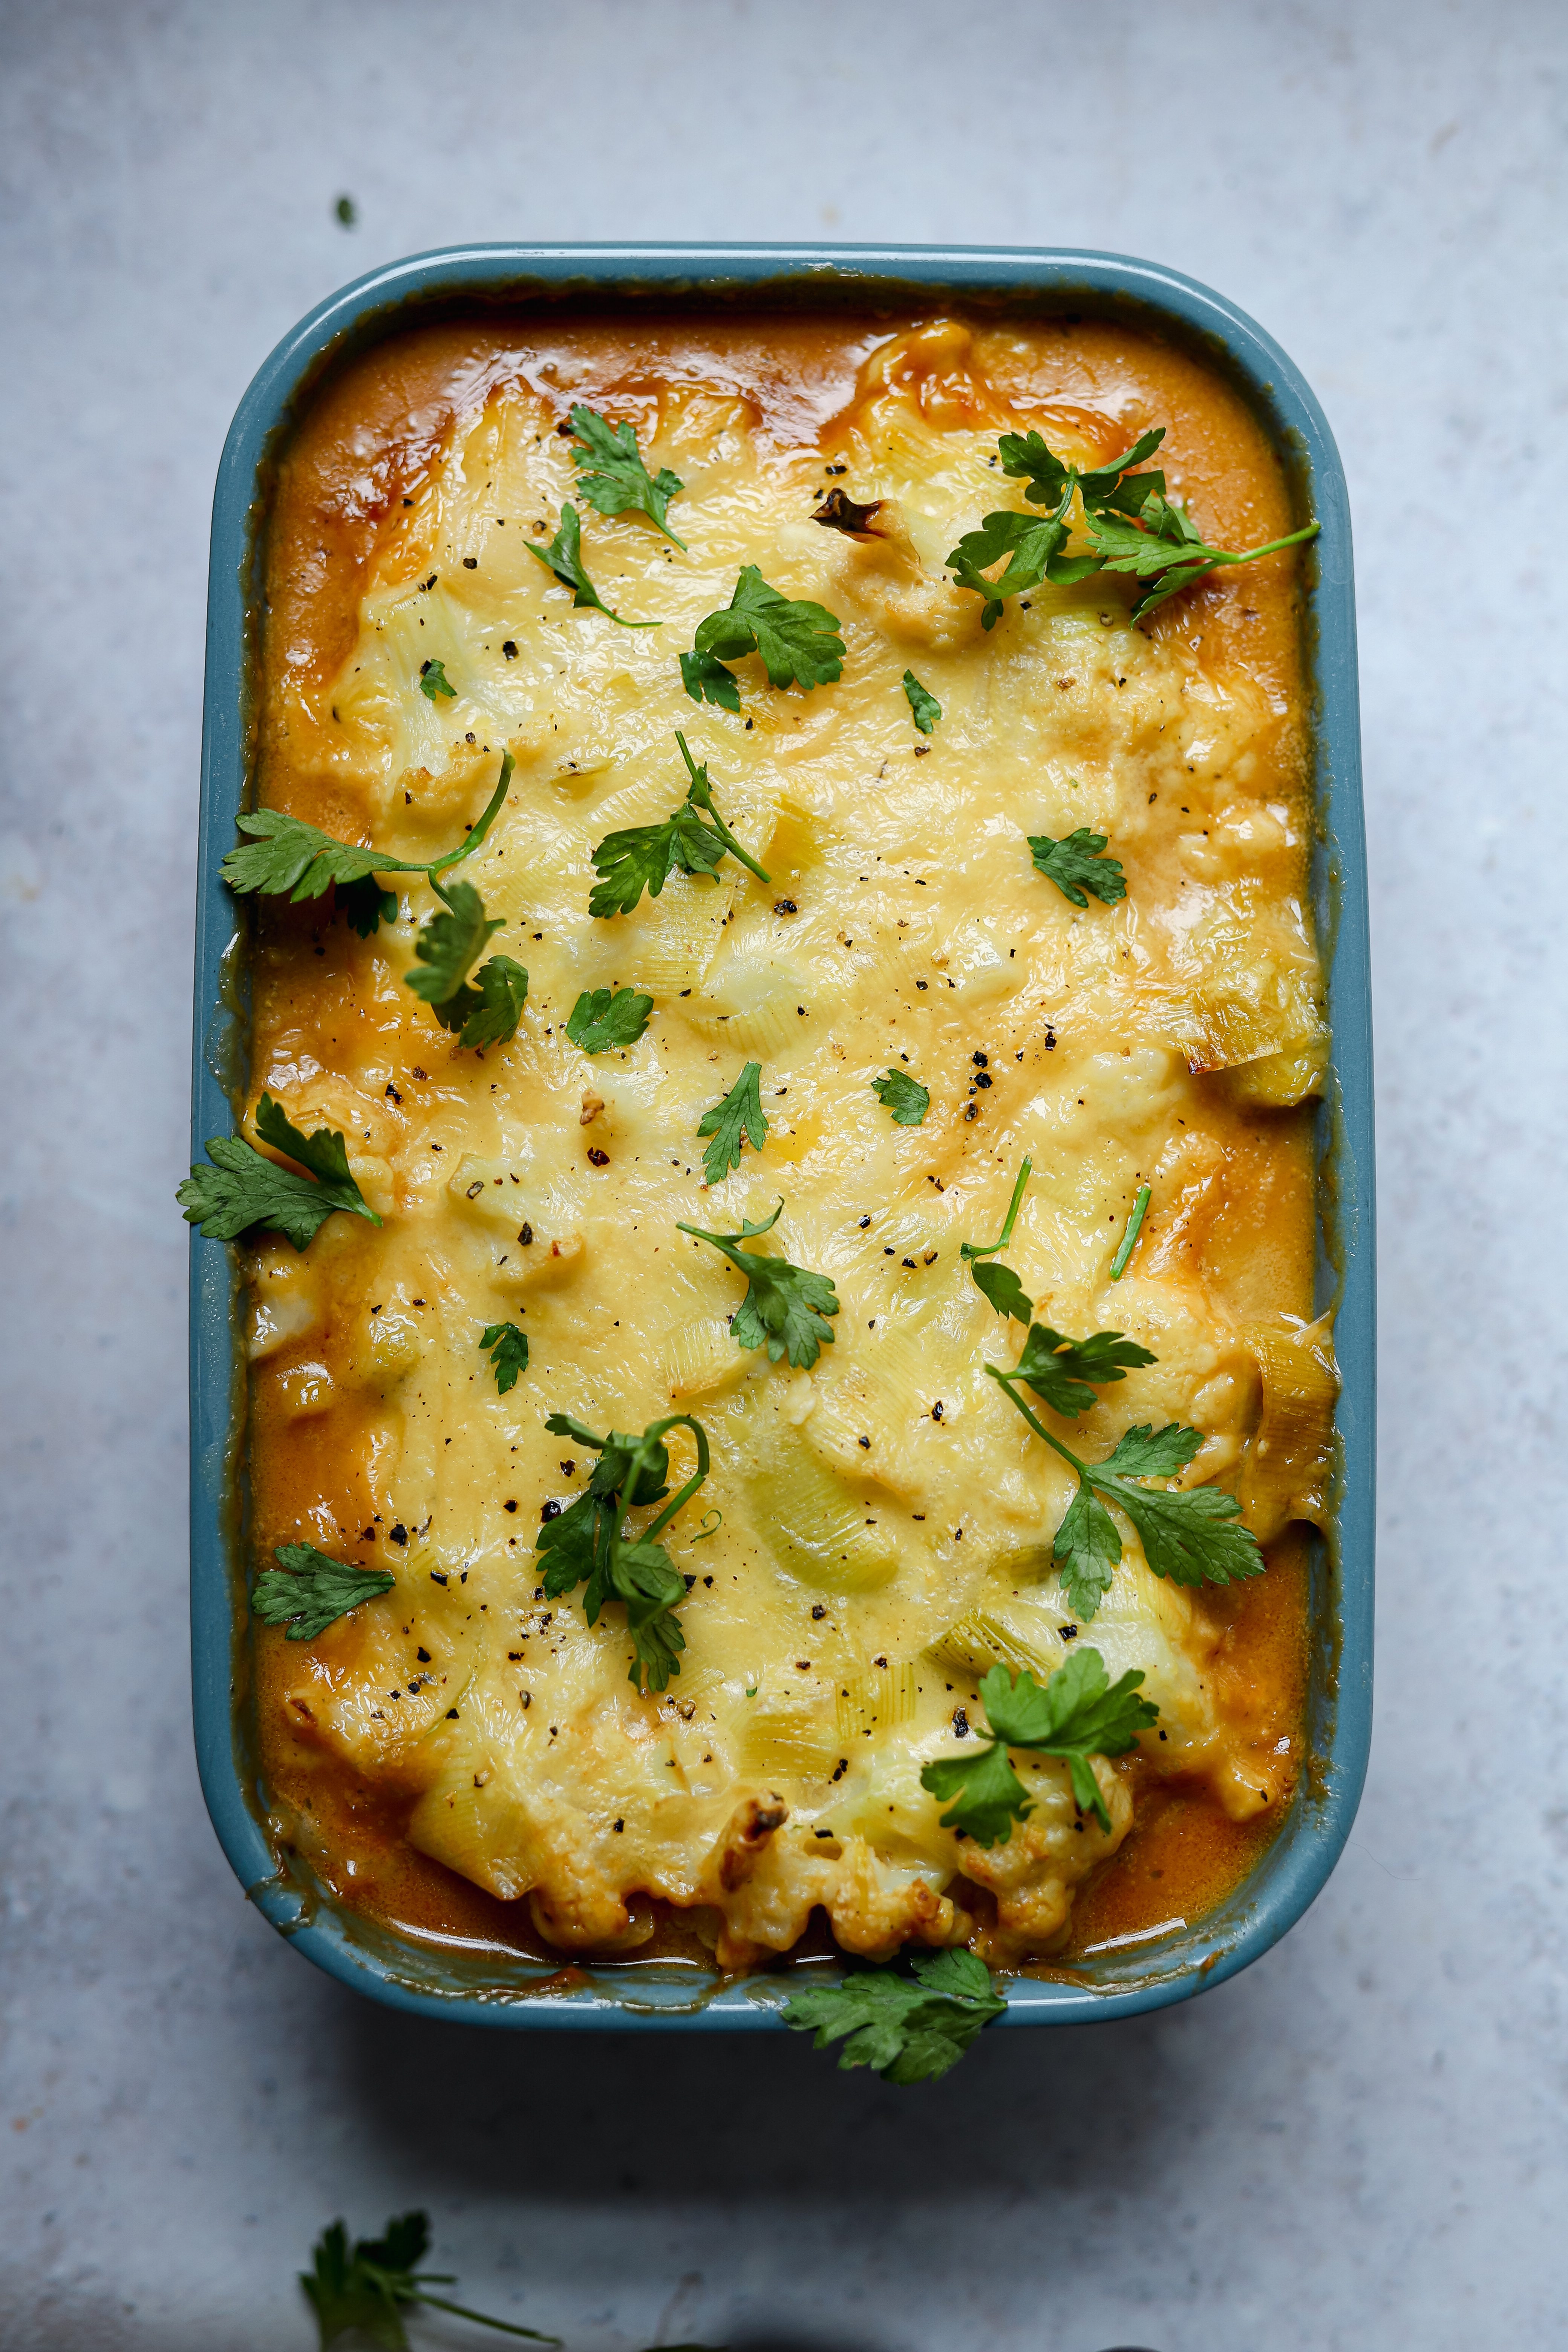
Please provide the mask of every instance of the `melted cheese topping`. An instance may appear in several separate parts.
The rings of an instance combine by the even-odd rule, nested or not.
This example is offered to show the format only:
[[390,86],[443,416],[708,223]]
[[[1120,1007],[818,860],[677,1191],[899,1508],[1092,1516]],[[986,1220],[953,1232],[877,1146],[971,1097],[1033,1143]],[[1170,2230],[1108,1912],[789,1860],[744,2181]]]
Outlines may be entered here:
[[[262,1633],[267,1737],[335,1759],[364,1794],[396,1801],[412,1846],[531,1916],[552,1946],[605,1951],[645,1943],[662,1904],[693,1911],[727,1968],[794,1946],[818,1908],[851,1952],[967,1940],[1001,1963],[1058,1948],[1077,1885],[1122,1842],[1151,1777],[1205,1778],[1235,1819],[1280,1806],[1294,1771],[1293,1727],[1215,1670],[1239,1603],[1155,1579],[1124,1524],[1124,1560],[1092,1627],[1077,1628],[1049,1562],[1072,1480],[984,1374],[1016,1350],[959,1259],[961,1239],[994,1240],[1024,1153],[1035,1167],[1008,1257],[1042,1317],[1066,1331],[1122,1330],[1156,1355],[1063,1433],[1096,1459],[1135,1421],[1190,1423],[1205,1440],[1186,1479],[1231,1486],[1263,1539],[1318,1511],[1332,1377],[1324,1327],[1310,1325],[1310,1173],[1304,1113],[1323,1059],[1321,976],[1305,903],[1301,750],[1289,556],[1218,581],[1135,629],[1126,594],[1102,579],[1013,600],[992,633],[942,558],[985,510],[1024,501],[994,465],[997,433],[1033,425],[1079,463],[1113,456],[1146,422],[1173,424],[1166,471],[1184,486],[1176,420],[1053,392],[1049,336],[949,322],[827,343],[858,379],[806,403],[715,359],[648,360],[613,387],[566,331],[550,362],[451,365],[437,418],[410,410],[395,496],[371,462],[338,493],[340,515],[369,514],[347,592],[340,552],[296,536],[294,602],[269,635],[265,791],[272,802],[404,858],[452,846],[489,798],[503,747],[518,763],[510,799],[482,850],[464,867],[531,982],[515,1041],[463,1052],[403,984],[433,894],[401,877],[397,922],[362,943],[318,907],[268,914],[258,959],[253,1099],[267,1087],[298,1124],[338,1127],[381,1230],[334,1218],[305,1255],[265,1245],[252,1261],[258,1527],[395,1572],[395,1589],[306,1646]],[[661,1697],[634,1688],[622,1612],[541,1597],[540,1516],[581,1493],[593,1458],[543,1426],[560,1410],[602,1431],[690,1412],[710,1436],[712,1475],[664,1539],[688,1581],[681,1672]],[[1078,1815],[1064,1765],[1016,1758],[1036,1808],[1005,1846],[956,1843],[919,1780],[996,1659],[1046,1677],[1080,1640],[1143,1674],[1162,1720],[1135,1758],[1097,1766],[1111,1831]],[[809,693],[771,690],[755,658],[740,663],[741,719],[688,700],[675,659],[746,565],[838,615],[847,650],[842,679]],[[637,421],[647,458],[680,475],[676,551],[642,518],[584,514],[584,559],[605,600],[647,631],[579,611],[532,557],[574,489],[563,414],[580,396]],[[766,885],[727,858],[713,883],[679,876],[626,918],[590,919],[591,851],[610,831],[666,817],[684,795],[679,727]],[[728,1328],[744,1281],[677,1221],[731,1232],[784,1198],[771,1247],[833,1279],[842,1311],[809,1372],[738,1349]],[[1026,835],[1104,832],[1129,880],[1123,903],[1077,908],[1032,866]],[[767,1142],[707,1192],[697,1124],[752,1059],[761,1063]],[[614,984],[651,993],[653,1020],[631,1050],[586,1056],[563,1034],[578,992]],[[1287,528],[1284,490],[1253,432],[1244,492],[1196,519],[1228,545]],[[501,1396],[478,1340],[499,1319],[527,1330],[530,1366]],[[881,506],[874,537],[852,540],[809,519],[831,485]],[[870,1087],[890,1067],[930,1088],[923,1125],[897,1127]],[[944,709],[930,744],[914,733],[900,678],[911,667]],[[1124,1280],[1109,1268],[1142,1183],[1152,1204]],[[338,632],[299,619],[337,562]],[[457,699],[418,690],[439,659]]]

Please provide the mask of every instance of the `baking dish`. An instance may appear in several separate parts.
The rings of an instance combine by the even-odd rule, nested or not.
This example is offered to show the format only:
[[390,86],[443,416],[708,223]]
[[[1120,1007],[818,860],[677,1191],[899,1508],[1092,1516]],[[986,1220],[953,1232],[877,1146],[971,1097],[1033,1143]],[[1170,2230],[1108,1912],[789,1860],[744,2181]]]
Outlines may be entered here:
[[[994,299],[1125,318],[1184,343],[1238,386],[1258,415],[1320,538],[1311,551],[1306,652],[1319,828],[1313,885],[1329,973],[1334,1063],[1320,1116],[1320,1303],[1334,1305],[1342,1380],[1333,1530],[1313,1553],[1308,1766],[1286,1820],[1261,1861],[1218,1908],[1172,1934],[1105,1948],[1056,1973],[1007,1979],[1007,2023],[1074,2022],[1142,2011],[1186,1997],[1244,1967],[1293,1925],[1324,1882],[1349,1832],[1364,1769],[1370,1727],[1374,1307],[1368,961],[1348,500],[1337,453],[1313,395],[1277,345],[1232,305],[1177,273],[1110,255],[897,247],[490,246],[417,257],[365,278],[320,306],[275,350],[243,398],[223,454],[215,507],[208,629],[196,960],[192,1150],[229,1124],[245,1045],[245,987],[233,902],[217,872],[248,787],[258,558],[273,459],[302,402],[335,359],[445,307],[544,300],[573,291],[635,303],[639,295]],[[192,1234],[192,1556],[195,1735],[204,1790],[225,1852],[263,1914],[328,1972],[397,2006],[505,2025],[777,2027],[783,1980],[768,1975],[722,1986],[690,1963],[587,1963],[569,1971],[495,1948],[426,1948],[341,1909],[268,1832],[248,1724],[245,1598],[245,1371],[237,1274],[226,1246]]]

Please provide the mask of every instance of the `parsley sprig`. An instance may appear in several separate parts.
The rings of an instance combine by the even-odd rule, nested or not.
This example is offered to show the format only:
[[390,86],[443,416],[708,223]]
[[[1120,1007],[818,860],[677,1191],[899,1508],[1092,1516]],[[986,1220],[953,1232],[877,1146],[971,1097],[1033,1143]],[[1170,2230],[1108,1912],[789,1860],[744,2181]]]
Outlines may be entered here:
[[653,997],[629,987],[606,988],[581,992],[564,1028],[568,1040],[588,1055],[631,1048],[645,1034],[653,1008]]
[[839,678],[846,652],[837,618],[816,602],[789,599],[767,583],[755,565],[742,567],[729,606],[704,618],[695,634],[692,654],[679,657],[685,690],[693,700],[712,702],[739,714],[739,685],[729,665],[754,652],[762,657],[770,683],[777,688],[794,684],[806,689]]
[[527,551],[563,585],[572,590],[574,609],[595,609],[623,627],[641,629],[662,625],[658,620],[629,621],[605,604],[585,570],[581,555],[581,527],[577,510],[570,501],[563,501],[558,531],[543,549],[525,541]]
[[1054,1538],[1053,1558],[1069,1604],[1081,1620],[1092,1619],[1121,1558],[1121,1539],[1106,1503],[1114,1503],[1133,1525],[1151,1570],[1181,1585],[1226,1584],[1262,1572],[1264,1562],[1256,1538],[1240,1522],[1241,1507],[1234,1496],[1209,1486],[1176,1491],[1152,1489],[1141,1481],[1174,1476],[1190,1464],[1203,1443],[1199,1431],[1176,1423],[1131,1426],[1103,1463],[1089,1464],[1045,1427],[1017,1391],[1022,1383],[1067,1417],[1075,1417],[1093,1401],[1090,1381],[1103,1384],[1124,1377],[1124,1369],[1156,1360],[1113,1331],[1074,1343],[1045,1325],[1031,1325],[1016,1366],[984,1366],[1030,1427],[1077,1475],[1079,1486]]
[[[1249,562],[1316,536],[1318,522],[1247,551],[1237,552],[1208,547],[1180,509],[1167,498],[1165,477],[1158,469],[1138,470],[1164,439],[1163,427],[1144,434],[1121,456],[1100,466],[1079,469],[1055,455],[1037,432],[1004,435],[997,445],[1005,473],[1024,479],[1026,497],[1047,516],[1001,510],[986,515],[977,530],[965,534],[946,560],[959,584],[983,596],[982,625],[989,630],[1001,615],[1005,597],[1028,592],[1047,581],[1063,586],[1100,572],[1130,573],[1150,583],[1131,611],[1135,622],[1217,565]],[[1076,499],[1080,501],[1091,552],[1066,555]],[[988,577],[1005,558],[1003,572]]]
[[770,1360],[776,1363],[784,1354],[794,1368],[807,1369],[817,1360],[822,1342],[832,1343],[835,1335],[825,1318],[838,1314],[839,1305],[832,1280],[783,1258],[743,1250],[736,1244],[771,1231],[785,1205],[781,1198],[771,1217],[756,1223],[743,1219],[739,1234],[720,1234],[678,1221],[678,1229],[719,1249],[749,1281],[745,1297],[731,1322],[731,1334],[739,1347],[750,1349],[765,1344]]
[[508,1393],[530,1361],[530,1344],[528,1336],[518,1324],[499,1322],[485,1327],[479,1340],[480,1349],[489,1357],[498,1393]]
[[414,949],[420,968],[405,976],[407,983],[465,1047],[505,1043],[514,1035],[529,990],[524,967],[505,955],[491,957],[469,982],[473,963],[505,919],[488,919],[479,894],[468,883],[441,878],[482,845],[506,798],[515,762],[506,751],[497,785],[484,812],[458,846],[430,860],[403,860],[367,847],[342,843],[299,818],[268,809],[242,814],[236,822],[247,839],[226,856],[221,871],[236,894],[288,895],[294,903],[318,898],[331,886],[353,929],[363,938],[397,916],[397,899],[375,877],[395,871],[423,876],[444,904],[422,927]]
[[[628,1678],[639,1689],[661,1691],[680,1670],[679,1655],[686,1642],[674,1611],[686,1597],[687,1585],[656,1539],[709,1475],[710,1457],[706,1433],[699,1423],[683,1413],[653,1423],[638,1437],[612,1430],[602,1438],[564,1412],[549,1415],[545,1428],[599,1452],[587,1490],[559,1517],[542,1524],[535,1549],[548,1556],[542,1581],[547,1598],[558,1598],[586,1580],[584,1616],[592,1625],[608,1601],[623,1603],[635,1654]],[[632,1535],[629,1514],[634,1508],[664,1501],[670,1461],[664,1439],[678,1425],[691,1430],[696,1443],[697,1470],[639,1535]]]
[[683,481],[666,467],[651,477],[641,454],[635,427],[625,422],[615,425],[584,404],[577,404],[571,408],[569,420],[577,446],[570,452],[578,471],[577,488],[585,500],[608,517],[634,509],[645,513],[674,545],[685,551],[685,543],[668,527],[668,502],[683,488]]
[[312,2270],[300,2274],[300,2282],[316,2314],[322,2352],[344,2336],[356,2334],[387,2352],[409,2352],[402,2312],[410,2306],[426,2305],[517,2337],[550,2346],[562,2339],[492,2317],[426,2291],[433,2285],[456,2283],[452,2274],[424,2273],[417,2268],[429,2245],[428,2216],[416,2210],[388,2221],[381,2239],[350,2242],[343,2221],[335,2220],[315,2242]]
[[1106,905],[1113,905],[1126,897],[1126,882],[1120,860],[1105,855],[1109,845],[1108,836],[1087,828],[1079,828],[1060,840],[1046,835],[1026,835],[1035,868],[1053,883],[1069,902],[1080,908],[1088,908],[1087,891]]
[[1026,1668],[1014,1679],[1004,1665],[993,1666],[978,1687],[987,1723],[974,1727],[986,1743],[963,1757],[945,1757],[921,1769],[921,1785],[949,1806],[940,1822],[987,1848],[1010,1841],[1014,1822],[1024,1822],[1035,1808],[1009,1758],[1010,1748],[1066,1761],[1076,1803],[1109,1833],[1111,1821],[1090,1761],[1092,1756],[1116,1757],[1133,1748],[1140,1733],[1158,1722],[1158,1706],[1135,1695],[1145,1678],[1142,1669],[1130,1669],[1110,1685],[1100,1652],[1087,1646],[1078,1651],[1040,1686]]
[[354,1213],[379,1226],[383,1220],[366,1202],[349,1168],[343,1134],[321,1128],[308,1137],[291,1124],[280,1105],[263,1092],[255,1118],[261,1139],[310,1171],[309,1179],[277,1165],[239,1135],[206,1140],[211,1165],[195,1164],[175,1192],[187,1222],[198,1225],[205,1238],[228,1241],[253,1228],[280,1233],[302,1252],[328,1217],[339,1210]]
[[919,1127],[922,1122],[930,1105],[930,1092],[923,1085],[895,1066],[889,1066],[883,1075],[870,1080],[870,1088],[879,1100],[889,1111],[894,1123],[905,1127]]
[[760,1089],[761,1064],[749,1061],[725,1097],[704,1112],[697,1130],[699,1138],[710,1137],[703,1160],[706,1182],[710,1186],[721,1181],[731,1170],[740,1166],[743,1142],[749,1140],[754,1151],[763,1149],[769,1125],[762,1107]]
[[310,1640],[363,1602],[391,1589],[395,1579],[389,1573],[339,1561],[307,1542],[274,1548],[278,1567],[265,1570],[257,1580],[251,1598],[252,1614],[265,1623],[288,1626],[288,1640]]
[[1032,1171],[1032,1160],[1026,1155],[1014,1186],[1002,1232],[997,1241],[992,1244],[961,1244],[961,1260],[967,1265],[977,1286],[998,1313],[1014,1316],[1027,1325],[1033,1307],[1013,1269],[982,1264],[1009,1247],[1025,1191]]
[[940,2078],[958,2061],[987,2023],[1005,2012],[1006,2001],[994,1990],[990,1973],[975,1954],[963,1948],[915,1957],[910,1978],[889,1969],[857,1969],[838,1985],[810,1988],[795,1995],[782,2010],[783,2021],[794,2030],[813,2032],[817,2050],[843,2041],[838,2064],[843,2072],[868,2066],[884,2080],[903,2085]]
[[714,804],[707,766],[695,764],[683,733],[675,735],[689,776],[686,800],[669,817],[656,824],[621,829],[609,835],[592,853],[592,863],[601,878],[589,896],[589,914],[605,918],[633,911],[645,890],[657,898],[671,871],[712,877],[727,853],[765,884],[772,877],[742,848]]

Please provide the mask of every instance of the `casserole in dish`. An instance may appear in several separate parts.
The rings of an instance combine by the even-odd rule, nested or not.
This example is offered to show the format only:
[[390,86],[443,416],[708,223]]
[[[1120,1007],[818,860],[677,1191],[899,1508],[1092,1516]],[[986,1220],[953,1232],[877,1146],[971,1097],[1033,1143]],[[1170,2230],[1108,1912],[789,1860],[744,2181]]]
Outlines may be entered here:
[[[1342,485],[1311,398],[1255,329],[1183,280],[1094,257],[492,252],[402,265],[308,320],[247,395],[220,478],[209,660],[196,1135],[213,1137],[226,1051],[243,1130],[338,1188],[310,1230],[251,1240],[243,1292],[217,1239],[195,1241],[197,1729],[210,1804],[241,1876],[323,1964],[392,1997],[525,2021],[768,2021],[788,1982],[759,1963],[965,1944],[1006,1971],[1007,2018],[1095,2015],[1175,1997],[1250,1958],[1310,1900],[1346,1830],[1364,1754],[1370,1549],[1370,1171],[1349,564]],[[264,907],[240,974],[223,966],[236,924],[233,885]],[[1344,1382],[1331,1466],[1329,1309]],[[1207,546],[1280,551],[1227,577]],[[205,1171],[192,1213],[226,1229]],[[1041,1729],[1005,1711],[1056,1692]],[[227,1171],[278,1165],[235,1141]]]

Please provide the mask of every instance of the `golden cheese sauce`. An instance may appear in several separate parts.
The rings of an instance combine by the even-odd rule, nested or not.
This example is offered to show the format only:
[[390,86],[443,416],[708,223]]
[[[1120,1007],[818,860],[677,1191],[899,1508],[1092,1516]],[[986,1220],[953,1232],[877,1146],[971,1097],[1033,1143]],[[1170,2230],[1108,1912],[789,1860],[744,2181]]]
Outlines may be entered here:
[[[268,523],[259,799],[397,858],[457,846],[512,754],[511,792],[467,878],[531,982],[515,1038],[463,1050],[404,983],[432,892],[402,876],[397,919],[361,940],[331,905],[264,902],[256,929],[251,1108],[265,1087],[300,1126],[336,1128],[381,1227],[333,1216],[303,1255],[269,1240],[252,1251],[250,1465],[259,1558],[290,1539],[394,1572],[395,1586],[307,1644],[257,1628],[255,1705],[274,1817],[342,1897],[418,1937],[565,1955],[690,1949],[739,1970],[791,1949],[968,1942],[999,1966],[1064,1960],[1201,1914],[1256,1857],[1289,1801],[1302,1755],[1307,1517],[1320,1517],[1333,1381],[1325,1322],[1314,1324],[1311,1108],[1324,1057],[1320,971],[1304,896],[1309,833],[1295,557],[1221,572],[1134,627],[1131,588],[1100,578],[1012,599],[991,632],[942,560],[985,511],[1025,502],[995,461],[998,434],[1034,427],[1072,462],[1104,461],[1160,424],[1160,463],[1212,544],[1247,548],[1291,528],[1285,484],[1258,425],[1229,387],[1184,352],[1106,321],[704,308],[601,314],[563,307],[432,326],[388,341],[320,389],[281,461]],[[1151,1574],[1133,1534],[1094,1622],[1077,1622],[1050,1562],[1073,1480],[984,1373],[1019,1340],[974,1287],[959,1244],[995,1239],[1024,1155],[1035,1168],[1005,1262],[1058,1329],[1125,1332],[1157,1358],[1056,1429],[1095,1461],[1134,1423],[1185,1422],[1204,1439],[1185,1479],[1235,1491],[1270,1564],[1247,1585],[1187,1591]],[[713,1450],[710,1480],[661,1538],[689,1584],[680,1671],[662,1694],[635,1687],[623,1610],[544,1598],[536,1533],[584,1490],[593,1454],[544,1428],[552,1411],[602,1432],[695,1414]],[[1111,1830],[1078,1811],[1064,1764],[1016,1757],[1034,1810],[1002,1846],[959,1843],[920,1783],[996,1661],[1047,1677],[1079,1643],[1142,1674],[1161,1720],[1131,1757],[1096,1765]],[[741,660],[741,716],[689,700],[676,659],[745,566],[837,616],[848,651],[837,683],[779,691]],[[594,846],[680,804],[679,728],[765,885],[731,859],[609,919],[588,915]],[[784,1201],[770,1248],[832,1279],[840,1312],[809,1370],[736,1346],[743,1278],[678,1223],[733,1234]],[[647,461],[680,476],[668,543],[643,516],[602,517],[576,494],[565,416],[575,401],[636,425]],[[1107,835],[1129,894],[1078,908],[1033,866],[1026,835]],[[766,1142],[707,1190],[697,1125],[751,1061],[760,1064]],[[621,984],[655,1000],[638,1044],[589,1056],[563,1034],[581,992]],[[628,629],[573,601],[533,558],[575,495],[588,572]],[[503,1395],[479,1339],[500,1320],[527,1331],[530,1363]],[[896,1068],[930,1090],[922,1124],[896,1126],[870,1082]],[[858,538],[812,520],[832,488],[879,511]],[[911,728],[906,669],[943,706],[929,743]],[[1142,1184],[1152,1203],[1122,1279],[1110,1262]],[[671,1483],[690,1472],[690,1435],[675,1431]],[[456,695],[419,690],[437,660]]]

